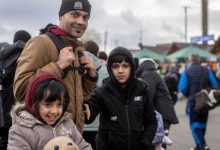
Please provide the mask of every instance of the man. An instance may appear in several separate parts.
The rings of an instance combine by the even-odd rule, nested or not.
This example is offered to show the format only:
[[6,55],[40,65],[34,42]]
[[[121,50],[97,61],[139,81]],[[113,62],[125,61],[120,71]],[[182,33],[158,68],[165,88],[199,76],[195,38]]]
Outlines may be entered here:
[[[9,128],[10,128],[12,124],[12,120],[10,116],[10,113],[11,109],[15,102],[15,99],[13,93],[13,88],[12,88],[15,71],[16,64],[16,60],[23,49],[26,43],[31,37],[31,36],[27,31],[23,30],[18,30],[14,35],[13,40],[13,44],[5,44],[8,46],[5,46],[2,50],[0,56],[1,54],[1,61],[3,65],[0,66],[0,87],[1,85],[0,94],[0,100],[2,104],[2,109],[0,105],[0,110],[2,111],[3,115],[4,116],[0,115],[0,150],[5,150],[7,149],[8,137]],[[2,54],[5,54],[3,58]],[[14,54],[16,55],[11,55]]]
[[211,70],[205,67],[201,66],[199,56],[195,54],[194,54],[189,57],[189,66],[182,74],[179,83],[178,87],[181,92],[188,98],[187,108],[187,112],[189,116],[190,127],[192,132],[192,134],[196,144],[196,147],[191,149],[194,150],[209,150],[209,148],[207,145],[205,138],[206,126],[207,128],[208,113],[197,113],[194,111],[195,103],[195,97],[196,93],[203,89],[210,87],[216,87],[217,83],[215,78]]
[[53,25],[47,27],[47,32],[50,32],[60,38],[66,46],[58,51],[56,46],[48,36],[44,34],[34,37],[28,42],[22,54],[17,63],[17,67],[15,76],[14,87],[14,94],[18,101],[24,101],[24,97],[26,89],[30,79],[41,72],[46,72],[62,77],[63,81],[65,85],[69,90],[70,102],[67,110],[72,114],[72,118],[80,132],[82,132],[84,123],[84,116],[82,106],[83,101],[87,99],[90,94],[95,86],[98,78],[97,74],[94,68],[92,59],[90,57],[82,56],[81,50],[84,50],[83,45],[80,41],[76,40],[81,37],[85,31],[88,25],[88,21],[90,17],[91,6],[88,0],[63,0],[59,12],[59,26]]

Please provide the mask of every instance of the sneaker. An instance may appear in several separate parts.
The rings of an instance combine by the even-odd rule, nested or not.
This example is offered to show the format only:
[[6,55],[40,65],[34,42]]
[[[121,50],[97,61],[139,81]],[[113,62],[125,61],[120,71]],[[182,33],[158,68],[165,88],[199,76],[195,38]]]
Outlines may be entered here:
[[171,139],[167,136],[165,135],[163,139],[163,144],[170,145],[173,143]]
[[210,150],[210,148],[206,145],[204,148],[204,150]]

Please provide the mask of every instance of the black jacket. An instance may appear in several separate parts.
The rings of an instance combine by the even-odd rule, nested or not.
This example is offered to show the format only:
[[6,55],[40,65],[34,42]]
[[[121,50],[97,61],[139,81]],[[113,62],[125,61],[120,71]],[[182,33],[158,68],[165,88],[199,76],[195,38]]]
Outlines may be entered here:
[[173,124],[177,124],[179,122],[176,114],[174,109],[173,102],[169,94],[168,88],[167,88],[165,83],[161,76],[156,72],[156,68],[155,64],[150,61],[145,61],[138,67],[136,73],[137,77],[141,78],[147,82],[149,86],[149,95],[150,99],[153,103],[156,110],[161,113],[165,123]]
[[157,120],[156,120],[153,106],[152,102],[148,99],[147,90],[147,86],[145,82],[135,79],[135,85],[132,93],[130,93],[129,99],[123,99],[122,95],[114,86],[109,78],[102,87],[95,89],[89,101],[88,101],[91,111],[92,116],[90,120],[85,123],[91,123],[95,119],[96,115],[100,112],[100,123],[97,136],[97,141],[96,145],[98,149],[103,150],[113,149],[118,150],[132,150],[136,149],[141,150],[145,150],[149,149],[145,146],[150,144],[155,134],[157,126]]
[[[151,150],[147,147],[150,146],[157,129],[157,121],[152,102],[148,98],[147,88],[148,88],[147,84],[145,81],[135,78],[135,67],[133,58],[131,53],[126,48],[118,47],[112,51],[109,55],[108,60],[107,67],[109,74],[109,78],[103,83],[102,87],[95,89],[90,98],[88,102],[91,112],[91,119],[86,123],[90,123],[94,120],[98,113],[100,113],[100,123],[97,135],[96,142],[96,150]],[[125,58],[127,63],[128,61],[131,66],[131,70],[129,78],[126,83],[126,85],[122,87],[121,85],[113,75],[111,67],[113,63],[119,61],[120,57]]]

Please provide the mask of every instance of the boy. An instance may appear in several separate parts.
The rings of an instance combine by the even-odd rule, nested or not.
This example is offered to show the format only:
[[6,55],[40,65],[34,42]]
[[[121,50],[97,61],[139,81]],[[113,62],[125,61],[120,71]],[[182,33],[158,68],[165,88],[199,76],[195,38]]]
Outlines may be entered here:
[[91,123],[100,112],[100,123],[96,139],[96,150],[108,150],[112,149],[119,150],[131,150],[135,149],[142,150],[149,150],[154,136],[156,131],[157,125],[156,114],[155,116],[154,108],[152,102],[148,98],[147,90],[148,86],[144,81],[140,80],[135,77],[135,66],[134,61],[132,55],[129,50],[123,47],[117,47],[110,53],[107,64],[107,68],[109,73],[109,77],[103,82],[102,86],[95,89],[92,94],[87,104],[85,104],[85,112],[87,116],[88,121],[87,119],[86,123]]

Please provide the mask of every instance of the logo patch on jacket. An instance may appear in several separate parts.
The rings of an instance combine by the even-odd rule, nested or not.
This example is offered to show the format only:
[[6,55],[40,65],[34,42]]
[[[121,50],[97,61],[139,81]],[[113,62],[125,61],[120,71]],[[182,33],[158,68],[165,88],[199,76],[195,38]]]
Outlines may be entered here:
[[117,116],[113,116],[109,118],[112,120],[110,121],[117,121]]
[[134,99],[134,101],[142,101],[143,100],[143,96],[136,96]]

